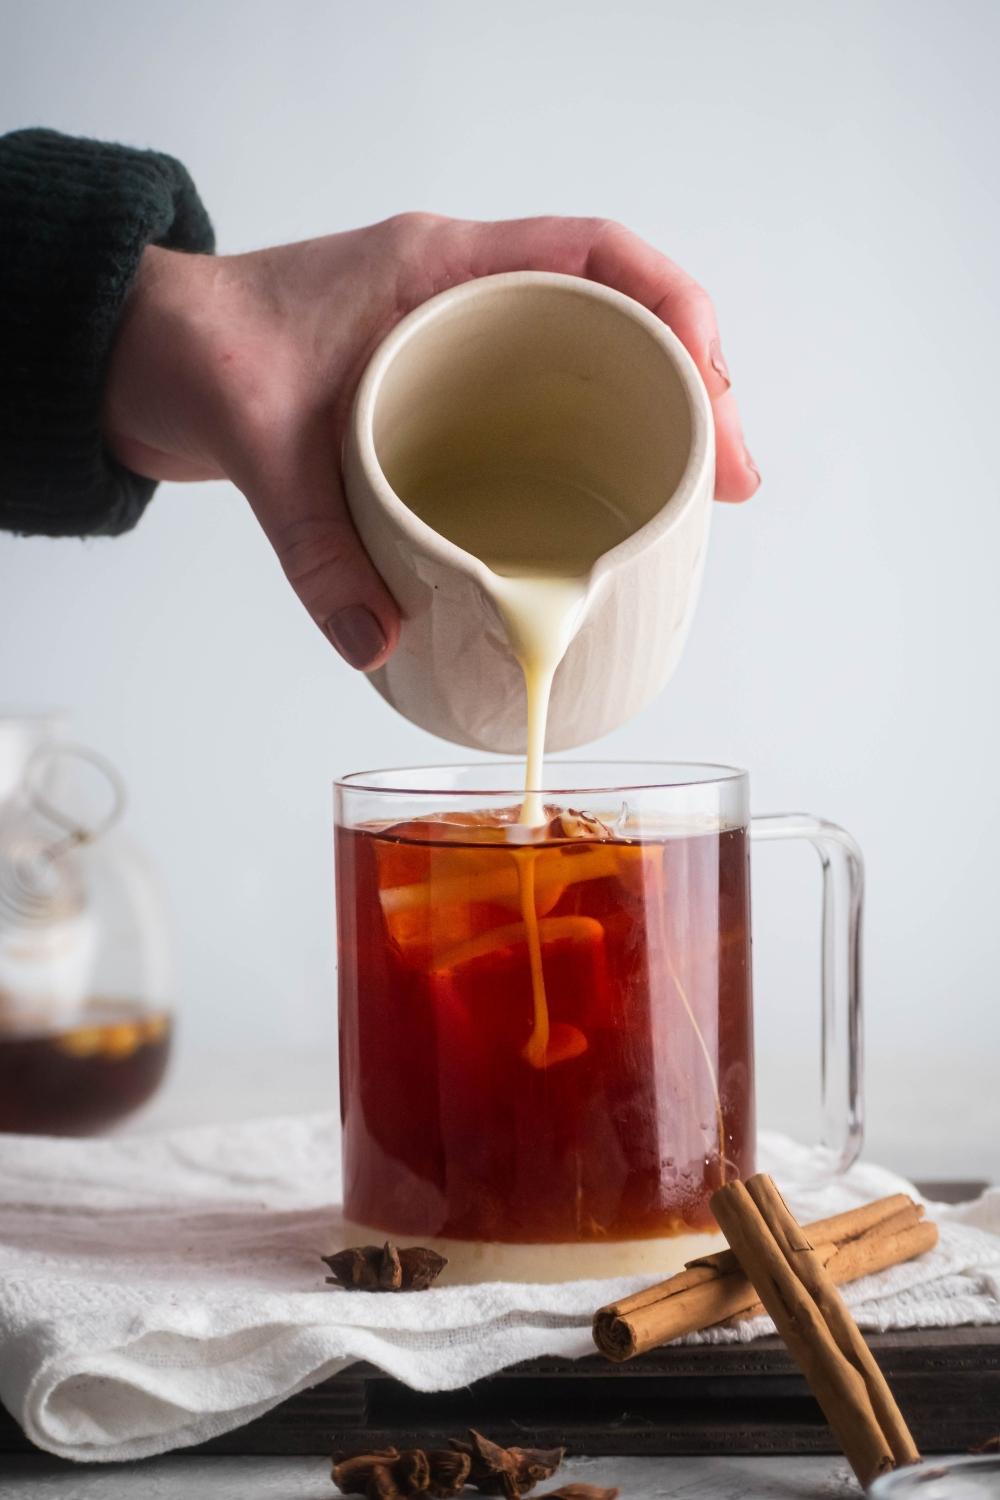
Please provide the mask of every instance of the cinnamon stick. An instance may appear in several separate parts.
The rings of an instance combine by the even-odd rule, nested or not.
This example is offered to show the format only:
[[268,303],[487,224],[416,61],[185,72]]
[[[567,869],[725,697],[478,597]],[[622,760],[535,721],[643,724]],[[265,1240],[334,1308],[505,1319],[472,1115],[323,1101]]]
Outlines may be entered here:
[[880,1371],[809,1238],[793,1218],[770,1179],[761,1176],[725,1185],[712,1196],[712,1211],[743,1268],[804,1375],[862,1486],[899,1464],[917,1461],[919,1454]]
[[[914,1205],[915,1215],[902,1213],[885,1222],[874,1226],[856,1239],[847,1241],[841,1246],[814,1245],[814,1249],[835,1284],[839,1286],[915,1258],[936,1246],[939,1236],[936,1224],[918,1217],[923,1211],[922,1206]],[[738,1315],[736,1320],[758,1316],[766,1310],[759,1300]]]
[[[814,1244],[833,1243],[839,1246],[900,1215],[905,1215],[912,1220],[923,1216],[924,1208],[907,1195],[902,1193],[888,1196],[823,1219],[812,1221],[805,1227]],[[740,1271],[739,1260],[729,1248],[703,1257],[690,1264],[711,1266],[722,1272]]]
[[[680,1274],[597,1311],[592,1331],[599,1351],[619,1363],[671,1340],[731,1318],[753,1317],[764,1311],[754,1289],[730,1249],[692,1261]],[[923,1207],[901,1193],[806,1226],[806,1231],[834,1281],[841,1284],[912,1258],[934,1247],[938,1239],[936,1225],[922,1220]]]
[[758,1174],[748,1180],[747,1189],[783,1254],[807,1292],[811,1295],[839,1351],[860,1372],[866,1386],[875,1417],[890,1446],[896,1465],[918,1463],[920,1455],[881,1370],[822,1260],[815,1253],[809,1239],[790,1211],[772,1179],[767,1174]]
[[[722,1250],[688,1262],[686,1271],[631,1296],[613,1305],[624,1316],[683,1291],[688,1287],[729,1274],[742,1274],[738,1261],[731,1250]],[[905,1194],[897,1194],[823,1220],[814,1221],[807,1226],[816,1243],[840,1243],[860,1234],[897,1213],[911,1211],[919,1215],[924,1210]]]
[[870,1229],[863,1234],[838,1246],[835,1255],[826,1262],[827,1271],[838,1286],[907,1261],[934,1248],[939,1240],[937,1224],[922,1218],[924,1206],[913,1204],[914,1214],[901,1213]]

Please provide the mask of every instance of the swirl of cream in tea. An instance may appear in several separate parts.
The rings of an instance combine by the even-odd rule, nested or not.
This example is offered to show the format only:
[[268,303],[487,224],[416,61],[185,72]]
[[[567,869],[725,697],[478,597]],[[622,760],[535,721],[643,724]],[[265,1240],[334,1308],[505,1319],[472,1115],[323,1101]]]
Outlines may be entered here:
[[[578,627],[586,595],[588,574],[599,557],[630,535],[634,527],[622,509],[593,491],[552,476],[524,476],[506,473],[455,474],[407,494],[407,504],[432,528],[484,562],[495,576],[491,591],[511,648],[523,674],[527,711],[525,789],[518,825],[522,831],[544,828],[543,764],[549,703],[554,676]],[[544,1067],[577,1054],[587,1046],[583,1033],[553,1041],[549,1020],[535,894],[535,852],[527,842],[517,853],[521,908],[527,934],[534,1007],[534,1026],[523,1055],[533,1066]]]

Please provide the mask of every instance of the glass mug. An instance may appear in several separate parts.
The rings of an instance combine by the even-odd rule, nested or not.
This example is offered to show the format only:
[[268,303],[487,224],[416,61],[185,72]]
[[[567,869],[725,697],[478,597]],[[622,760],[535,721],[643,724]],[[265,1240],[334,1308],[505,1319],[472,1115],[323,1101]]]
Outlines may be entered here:
[[341,1101],[345,1214],[354,1243],[385,1239],[429,1245],[449,1257],[446,1280],[545,1280],[672,1271],[723,1243],[710,1213],[710,1196],[722,1182],[751,1174],[755,1164],[749,853],[750,839],[808,839],[819,851],[823,877],[821,1082],[824,1136],[814,1155],[817,1178],[834,1174],[854,1161],[861,1144],[860,948],[863,872],[860,851],[846,831],[798,813],[750,819],[747,773],[711,764],[550,762],[544,828],[519,825],[522,766],[514,763],[390,770],[350,775],[335,784]]

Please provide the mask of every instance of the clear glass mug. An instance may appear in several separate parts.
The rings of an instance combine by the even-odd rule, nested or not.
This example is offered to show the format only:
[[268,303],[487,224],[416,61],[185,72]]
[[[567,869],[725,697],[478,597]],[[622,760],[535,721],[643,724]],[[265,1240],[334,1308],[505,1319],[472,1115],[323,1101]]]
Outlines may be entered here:
[[861,1144],[860,944],[863,880],[860,850],[844,829],[793,813],[750,819],[748,774],[712,764],[549,763],[545,829],[519,825],[522,767],[515,763],[388,770],[347,776],[336,784],[337,927],[345,1214],[359,1243],[384,1238],[429,1245],[448,1256],[451,1280],[547,1280],[652,1271],[668,1274],[721,1243],[708,1203],[720,1183],[753,1172],[755,1155],[749,861],[750,839],[807,839],[819,852],[823,879],[822,980],[822,1140],[814,1155],[817,1178],[846,1169]]

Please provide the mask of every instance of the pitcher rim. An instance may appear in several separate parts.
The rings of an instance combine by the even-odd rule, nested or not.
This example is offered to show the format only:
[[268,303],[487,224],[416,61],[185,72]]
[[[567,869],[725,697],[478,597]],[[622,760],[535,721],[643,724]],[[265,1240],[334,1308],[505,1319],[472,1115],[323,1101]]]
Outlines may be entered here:
[[616,564],[633,556],[671,531],[697,500],[703,470],[714,461],[714,431],[710,399],[691,354],[673,330],[640,302],[624,293],[586,277],[528,269],[474,278],[439,292],[410,311],[389,331],[373,352],[359,380],[348,426],[348,439],[357,454],[367,482],[384,509],[430,554],[477,577],[484,585],[492,571],[485,562],[428,525],[393,488],[381,466],[374,442],[374,411],[386,371],[402,347],[450,306],[502,287],[547,287],[573,295],[595,298],[617,308],[622,315],[639,324],[668,352],[683,385],[691,422],[690,445],[685,465],[675,488],[656,513],[638,529],[599,556],[582,576],[593,590]]

